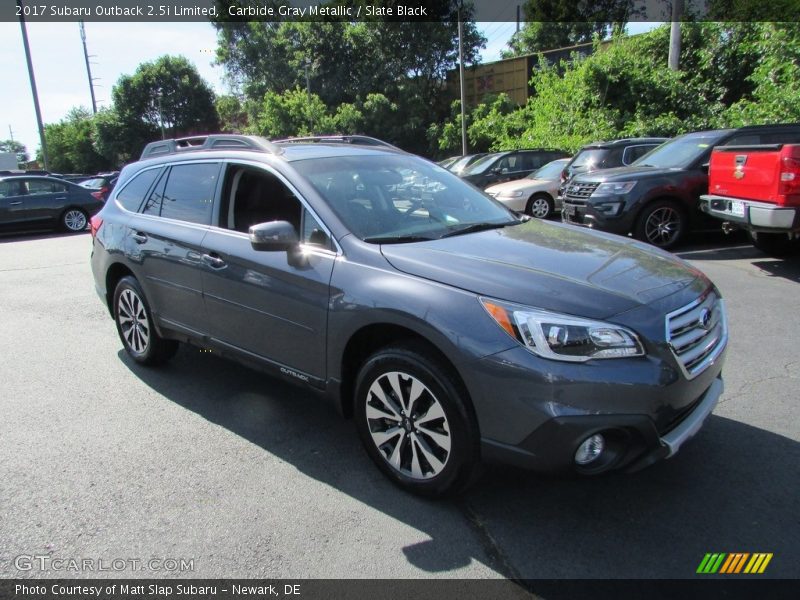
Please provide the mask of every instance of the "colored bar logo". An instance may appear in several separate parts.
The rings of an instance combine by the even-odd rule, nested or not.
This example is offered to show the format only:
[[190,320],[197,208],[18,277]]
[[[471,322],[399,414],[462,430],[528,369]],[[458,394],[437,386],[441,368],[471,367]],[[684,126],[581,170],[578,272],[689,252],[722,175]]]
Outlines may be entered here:
[[766,569],[773,556],[773,553],[707,553],[704,557],[697,569],[696,573],[701,574],[762,574]]

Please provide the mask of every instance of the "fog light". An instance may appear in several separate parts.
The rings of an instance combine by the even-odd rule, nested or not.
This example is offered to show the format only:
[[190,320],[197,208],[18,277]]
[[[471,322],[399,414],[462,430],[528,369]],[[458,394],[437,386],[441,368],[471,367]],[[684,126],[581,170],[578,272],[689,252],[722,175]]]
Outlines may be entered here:
[[600,434],[595,434],[584,440],[578,448],[575,454],[575,462],[580,465],[586,465],[592,462],[598,458],[604,450],[605,442],[604,437]]

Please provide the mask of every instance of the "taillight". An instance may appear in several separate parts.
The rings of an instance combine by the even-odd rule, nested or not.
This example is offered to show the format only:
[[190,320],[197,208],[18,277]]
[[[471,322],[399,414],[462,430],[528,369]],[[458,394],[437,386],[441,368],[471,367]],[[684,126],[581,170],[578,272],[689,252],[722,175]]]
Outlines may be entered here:
[[568,178],[568,173],[567,169],[563,169],[561,172],[560,176],[560,180],[562,184],[566,182]]
[[103,195],[102,190],[98,190],[98,191],[91,192],[91,194],[94,198],[98,200],[103,201]]
[[90,231],[92,238],[95,238],[99,230],[103,223],[102,218],[98,214],[90,218]]
[[779,196],[784,196],[784,202],[790,200],[787,196],[800,194],[800,159],[784,156],[781,161],[781,170],[779,179],[778,192]]

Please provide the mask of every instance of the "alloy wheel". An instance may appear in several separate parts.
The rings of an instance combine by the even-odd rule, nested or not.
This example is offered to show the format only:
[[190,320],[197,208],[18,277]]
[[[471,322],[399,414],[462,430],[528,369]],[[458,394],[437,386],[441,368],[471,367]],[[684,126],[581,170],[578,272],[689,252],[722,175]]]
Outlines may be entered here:
[[131,289],[124,289],[119,297],[118,306],[118,320],[125,342],[131,350],[137,354],[143,354],[147,351],[150,340],[150,325],[144,304],[140,297]]
[[388,464],[395,470],[412,479],[425,480],[440,474],[447,464],[451,450],[451,437],[449,423],[441,404],[428,387],[412,375],[397,371],[391,371],[379,375],[368,389],[366,405],[366,420],[372,441]]
[[63,219],[64,224],[67,229],[74,232],[82,231],[86,228],[87,222],[86,215],[80,210],[73,209],[66,212]]
[[646,240],[650,243],[657,246],[667,246],[675,241],[680,233],[681,225],[681,216],[676,209],[667,206],[663,206],[653,211],[647,218],[644,229]]

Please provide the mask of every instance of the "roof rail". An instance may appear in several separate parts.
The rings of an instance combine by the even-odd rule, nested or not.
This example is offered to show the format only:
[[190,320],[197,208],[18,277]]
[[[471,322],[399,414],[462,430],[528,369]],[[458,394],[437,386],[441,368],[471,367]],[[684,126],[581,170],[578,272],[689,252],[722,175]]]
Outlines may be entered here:
[[147,144],[141,154],[140,160],[185,152],[220,149],[229,149],[268,152],[275,154],[279,154],[283,151],[264,137],[233,134],[211,134],[205,135],[155,141]]
[[311,136],[295,137],[276,140],[271,141],[276,144],[307,143],[341,143],[362,145],[387,147],[397,149],[397,147],[385,141],[372,137],[364,135],[318,135],[316,136]]

